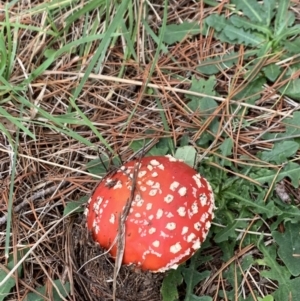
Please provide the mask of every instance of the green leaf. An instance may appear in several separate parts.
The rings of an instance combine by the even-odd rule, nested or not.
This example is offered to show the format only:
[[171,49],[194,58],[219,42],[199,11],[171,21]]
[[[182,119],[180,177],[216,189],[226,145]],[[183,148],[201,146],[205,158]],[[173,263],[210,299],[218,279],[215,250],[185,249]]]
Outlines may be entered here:
[[297,142],[291,141],[282,141],[284,142],[275,143],[271,151],[263,151],[261,157],[262,160],[269,162],[274,162],[277,164],[281,164],[287,161],[289,157],[293,156],[297,151],[299,149],[299,145]]
[[273,293],[275,300],[276,301],[283,301],[300,300],[300,289],[299,291],[300,283],[300,278],[298,277],[296,278],[291,280],[287,283],[283,285],[280,285],[278,289]]
[[264,0],[264,10],[266,14],[265,21],[266,26],[270,26],[272,20],[274,16],[274,12],[277,0]]
[[[221,152],[222,156],[227,157],[232,155],[233,141],[231,138],[226,138],[220,146],[219,148]],[[222,166],[231,166],[231,162],[230,161],[225,159],[226,158],[222,158],[221,165]]]
[[292,118],[288,119],[285,121],[286,127],[286,136],[292,136],[299,135],[300,137],[300,112],[295,111],[292,116]]
[[290,81],[281,88],[278,90],[285,95],[286,95],[296,100],[300,101],[300,79],[298,78],[297,78]]
[[180,159],[181,159],[187,164],[192,167],[196,166],[195,165],[195,160],[197,153],[194,147],[192,146],[182,146],[184,147],[180,147],[176,150],[175,157],[175,158]]
[[216,83],[216,79],[214,76],[210,76],[208,80],[202,79],[196,79],[194,76],[192,79],[192,84],[190,90],[191,91],[197,92],[208,95],[207,97],[202,97],[194,96],[187,94],[186,95],[187,98],[192,100],[188,103],[188,106],[191,110],[195,112],[199,110],[201,114],[203,114],[205,119],[207,119],[213,112],[218,105],[216,101],[208,96],[210,95],[214,96],[216,93],[214,89]]
[[178,269],[174,270],[170,270],[166,276],[164,277],[163,282],[161,288],[161,292],[163,301],[173,301],[177,299],[179,297],[177,287],[178,286],[183,283],[183,278],[181,272],[181,265]]
[[252,104],[261,97],[262,89],[263,85],[267,82],[266,81],[265,77],[257,77],[256,79],[250,82],[247,82],[247,83],[239,93],[234,96],[234,99],[240,101],[245,101],[246,103],[250,103]]
[[272,34],[272,33],[269,28],[265,24],[255,23],[252,22],[247,19],[240,16],[234,15],[230,18],[231,23],[235,26],[239,28],[241,28],[241,27],[247,30],[255,30],[259,32],[263,33],[269,36]]
[[[286,267],[279,265],[276,260],[276,250],[275,245],[271,245],[267,247],[266,247],[262,241],[258,245],[259,250],[263,253],[264,257],[261,259],[256,260],[256,262],[260,265],[266,266],[269,267],[269,270],[266,269],[260,272],[261,276],[269,278],[278,281],[279,285],[286,285],[288,284],[290,280],[290,276],[291,276]],[[284,300],[279,300],[282,301]]]
[[233,43],[243,44],[247,46],[258,46],[266,42],[266,37],[260,34],[245,30],[241,28],[238,28],[232,25],[226,25],[223,32],[228,39]]
[[[67,297],[70,292],[70,283],[68,282],[64,284],[58,279],[53,281],[57,288],[60,293],[64,298]],[[43,301],[46,299],[35,293],[28,293],[24,300],[27,301]],[[62,300],[54,286],[53,288],[52,286],[52,298],[50,299],[57,301]],[[48,291],[49,285],[45,285],[45,286],[37,288],[36,291],[37,291],[42,295],[46,297],[46,291]]]
[[275,36],[278,36],[282,34],[287,27],[288,23],[288,9],[290,2],[290,0],[280,0],[279,3],[275,19],[275,26],[274,30]]
[[[2,301],[9,295],[11,290],[15,285],[16,283],[14,278],[12,277],[10,277],[0,288],[0,301]],[[11,256],[10,254],[8,263],[7,265],[7,269],[10,270],[14,267],[15,263],[15,262],[12,255]],[[1,283],[6,276],[7,276],[7,272],[0,268],[0,281]],[[18,269],[18,273],[19,277],[21,276],[22,268],[22,264]],[[22,253],[18,252],[17,257],[17,259],[20,259]]]
[[259,4],[257,0],[231,0],[231,3],[236,5],[237,9],[242,11],[250,20],[256,23],[265,24],[266,18],[266,11],[265,11],[263,6]]
[[273,82],[275,81],[282,71],[281,72],[281,67],[275,64],[269,64],[269,65],[265,67],[262,69],[264,73],[269,80]]
[[300,239],[299,224],[285,223],[285,230],[283,234],[277,231],[272,231],[272,235],[276,242],[279,246],[278,254],[288,269],[290,273],[294,276],[300,276]]
[[83,196],[85,197],[81,197],[78,201],[72,201],[68,202],[65,208],[64,209],[63,216],[65,216],[69,214],[72,210],[72,213],[76,213],[83,212],[84,210],[83,204],[85,204],[87,202],[88,198],[88,196]]
[[171,45],[177,42],[181,42],[185,37],[195,35],[200,33],[203,32],[205,33],[206,29],[202,28],[202,30],[201,31],[200,25],[196,22],[190,22],[184,21],[183,23],[176,25],[178,24],[173,24],[167,25],[164,33],[163,40],[166,44]]
[[[146,156],[150,156],[165,155],[168,153],[169,149],[169,140],[167,139],[163,139],[163,138],[147,152]],[[130,147],[133,151],[137,152],[143,149],[146,143],[150,141],[150,139],[139,139],[141,140],[136,140],[131,142]]]
[[254,173],[250,173],[250,177],[256,181],[262,184],[266,183],[270,185],[273,181],[276,176],[277,175],[276,181],[277,183],[286,177],[290,177],[292,184],[296,189],[299,185],[300,175],[300,165],[294,162],[288,162],[280,172],[278,175],[275,170],[265,169],[267,168],[258,170]]
[[225,70],[230,68],[235,64],[236,64],[238,60],[238,56],[239,56],[237,52],[232,52],[221,56],[217,56],[213,58],[206,59],[203,61],[201,63],[196,69],[198,71],[202,73],[207,75],[211,75],[219,73],[221,70]]
[[258,301],[274,301],[274,300],[273,296],[269,295],[268,295],[263,298],[258,297]]

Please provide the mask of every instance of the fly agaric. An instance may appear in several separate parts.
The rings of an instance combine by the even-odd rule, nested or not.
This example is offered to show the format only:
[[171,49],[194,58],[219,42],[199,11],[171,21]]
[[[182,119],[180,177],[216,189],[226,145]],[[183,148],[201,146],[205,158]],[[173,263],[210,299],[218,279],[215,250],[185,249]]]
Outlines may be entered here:
[[[117,172],[106,178],[98,185],[88,203],[85,213],[87,217],[87,228],[91,231],[93,238],[102,247],[108,250],[112,256],[116,258],[117,250],[116,238],[119,227],[119,218],[130,198],[134,180],[135,180],[135,187],[130,209],[124,224],[125,228],[125,242],[123,258],[123,264],[133,264],[144,270],[149,270],[155,272],[162,272],[172,268],[176,269],[178,265],[191,257],[199,248],[206,237],[213,218],[214,198],[210,184],[192,168],[183,162],[169,155],[145,157],[140,160],[131,161],[122,166]],[[138,171],[134,179],[134,171],[136,167]]]

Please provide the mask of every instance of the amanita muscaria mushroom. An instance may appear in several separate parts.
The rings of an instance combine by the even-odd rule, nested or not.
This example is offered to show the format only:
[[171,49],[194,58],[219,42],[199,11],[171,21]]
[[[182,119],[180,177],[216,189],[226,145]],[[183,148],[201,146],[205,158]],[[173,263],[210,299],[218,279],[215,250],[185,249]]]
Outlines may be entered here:
[[94,240],[99,243],[101,247],[110,250],[110,254],[115,258],[117,251],[116,239],[119,226],[119,217],[122,213],[130,197],[135,166],[138,165],[134,194],[130,210],[125,222],[125,244],[123,258],[123,264],[134,264],[144,270],[149,270],[157,272],[162,272],[177,266],[192,256],[206,238],[213,217],[214,197],[210,184],[192,168],[183,162],[168,155],[164,156],[145,157],[140,160],[130,161],[124,165],[115,173],[101,181],[88,202],[85,214],[87,215],[87,227],[92,233]]

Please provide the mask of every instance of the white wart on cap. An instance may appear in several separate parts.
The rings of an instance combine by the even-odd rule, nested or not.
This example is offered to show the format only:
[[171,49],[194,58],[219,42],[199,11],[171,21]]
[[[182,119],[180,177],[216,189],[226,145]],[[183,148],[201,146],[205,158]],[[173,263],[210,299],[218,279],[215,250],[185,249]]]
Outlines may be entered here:
[[[143,157],[140,162],[139,170],[136,181],[136,189],[130,211],[125,223],[125,247],[123,259],[123,264],[134,264],[145,270],[161,272],[174,268],[191,257],[199,248],[206,237],[213,218],[214,198],[210,184],[192,168],[186,164],[170,156]],[[92,233],[94,239],[104,248],[109,249],[112,256],[116,256],[117,247],[114,242],[117,235],[119,215],[122,214],[125,205],[130,196],[132,187],[132,175],[137,161],[130,161],[124,165],[112,176],[101,181],[92,196],[87,206],[87,227]]]

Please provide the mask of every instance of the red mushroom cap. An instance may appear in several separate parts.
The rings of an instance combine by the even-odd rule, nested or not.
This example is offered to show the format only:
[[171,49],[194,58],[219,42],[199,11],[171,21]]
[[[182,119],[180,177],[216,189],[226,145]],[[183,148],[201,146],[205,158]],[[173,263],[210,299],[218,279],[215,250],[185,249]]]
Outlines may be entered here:
[[143,158],[139,161],[131,161],[122,166],[116,173],[100,182],[88,203],[86,212],[87,218],[87,227],[92,233],[94,239],[104,248],[110,250],[110,254],[115,258],[117,249],[117,245],[115,240],[117,236],[119,217],[122,213],[127,201],[130,197],[132,186],[133,173],[136,164],[140,163],[136,180],[136,186],[133,201],[125,223],[125,246],[123,258],[123,264],[135,264],[143,269],[158,272],[162,272],[171,268],[175,268],[194,254],[206,237],[213,218],[214,198],[210,184],[192,168],[186,164],[168,155],[169,156],[156,156]]

